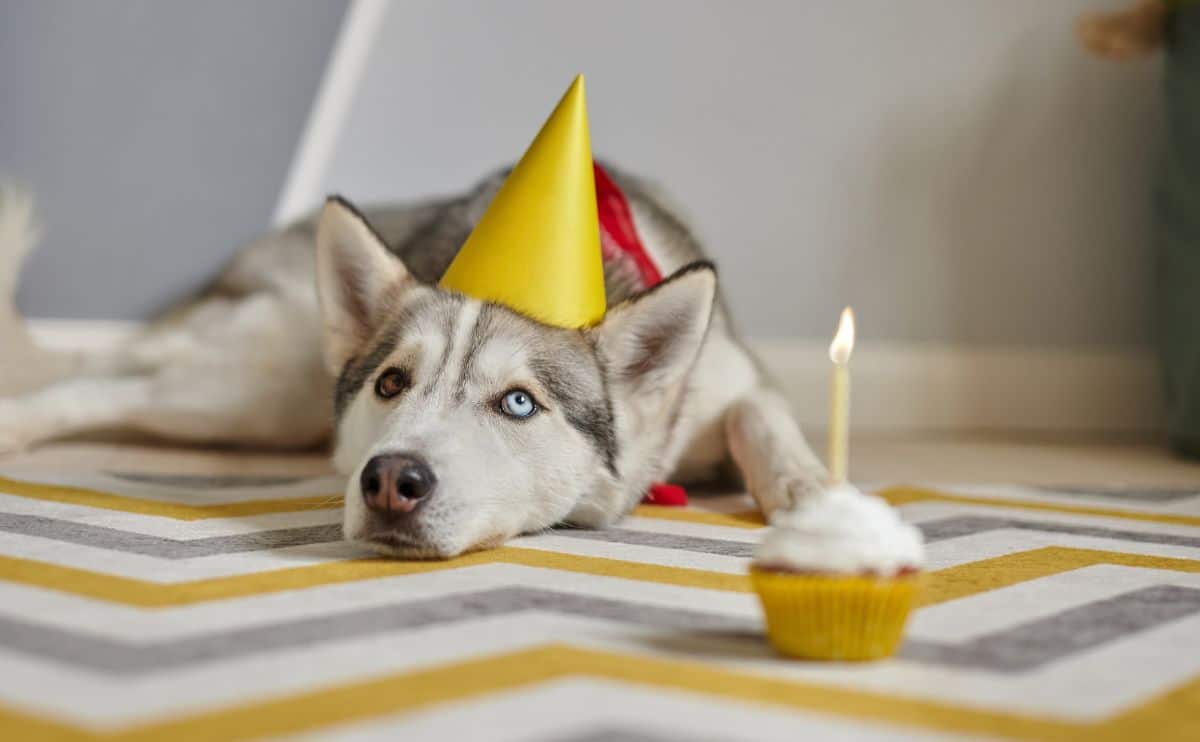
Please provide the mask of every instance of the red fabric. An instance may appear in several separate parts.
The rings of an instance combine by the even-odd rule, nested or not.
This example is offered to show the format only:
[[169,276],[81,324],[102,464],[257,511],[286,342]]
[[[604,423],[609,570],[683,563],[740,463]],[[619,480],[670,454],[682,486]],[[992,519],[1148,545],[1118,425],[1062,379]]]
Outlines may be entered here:
[[664,483],[656,483],[650,486],[649,490],[643,499],[643,503],[664,506],[674,506],[683,507],[688,505],[688,496],[686,491],[682,486]]
[[595,184],[602,250],[606,258],[622,252],[628,255],[636,265],[646,288],[656,285],[662,280],[662,275],[646,250],[638,235],[628,203],[623,193],[598,163],[594,164]]
[[[595,185],[602,251],[606,258],[613,257],[621,253],[628,255],[637,267],[645,289],[661,283],[662,275],[642,243],[636,229],[628,202],[623,193],[598,163],[594,163]],[[686,490],[678,485],[663,483],[654,483],[643,498],[643,503],[665,506],[685,506],[689,503]]]

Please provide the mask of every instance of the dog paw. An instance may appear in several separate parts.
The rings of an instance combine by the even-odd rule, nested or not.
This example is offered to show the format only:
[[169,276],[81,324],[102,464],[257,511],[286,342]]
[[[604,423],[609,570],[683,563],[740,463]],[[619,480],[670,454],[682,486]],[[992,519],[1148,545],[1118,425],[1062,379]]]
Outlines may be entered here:
[[787,509],[801,501],[818,495],[824,492],[826,488],[823,482],[816,477],[802,476],[776,478],[766,486],[752,489],[751,494],[758,503],[764,514],[768,516],[776,510]]

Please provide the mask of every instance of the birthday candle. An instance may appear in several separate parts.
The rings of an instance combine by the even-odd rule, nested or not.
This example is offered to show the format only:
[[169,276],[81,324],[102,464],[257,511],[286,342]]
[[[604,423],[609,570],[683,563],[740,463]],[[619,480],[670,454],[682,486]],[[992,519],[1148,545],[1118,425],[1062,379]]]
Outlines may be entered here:
[[854,345],[855,335],[854,314],[849,306],[842,311],[837,331],[828,351],[834,365],[830,401],[828,464],[830,478],[829,485],[834,486],[844,483],[847,478],[850,390],[849,362]]

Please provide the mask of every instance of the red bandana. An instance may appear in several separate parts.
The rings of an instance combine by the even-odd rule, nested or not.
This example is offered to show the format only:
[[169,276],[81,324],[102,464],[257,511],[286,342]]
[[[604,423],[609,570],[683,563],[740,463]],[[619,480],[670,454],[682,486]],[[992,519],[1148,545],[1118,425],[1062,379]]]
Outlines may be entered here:
[[[636,229],[628,202],[623,193],[599,164],[594,164],[595,185],[602,251],[605,258],[610,259],[623,253],[631,259],[638,269],[644,288],[650,288],[661,282],[662,275],[642,243]],[[642,503],[664,506],[685,506],[689,503],[686,490],[679,485],[656,483],[651,485]]]
[[630,208],[623,193],[598,163],[594,167],[597,203],[602,251],[606,259],[625,253],[637,267],[646,289],[656,285],[662,280],[661,273],[648,254],[637,233]]

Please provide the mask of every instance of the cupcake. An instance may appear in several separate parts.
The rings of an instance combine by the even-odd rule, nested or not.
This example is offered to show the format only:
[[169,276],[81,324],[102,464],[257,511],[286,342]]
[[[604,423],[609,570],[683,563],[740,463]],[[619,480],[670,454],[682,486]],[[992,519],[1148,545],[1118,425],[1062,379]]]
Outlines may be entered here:
[[750,578],[764,608],[769,641],[780,653],[799,658],[833,660],[868,660],[890,656],[898,646],[919,585],[924,552],[920,531],[901,520],[895,510],[879,497],[867,495],[846,484],[804,499],[791,509],[773,514],[770,530],[755,552]]

